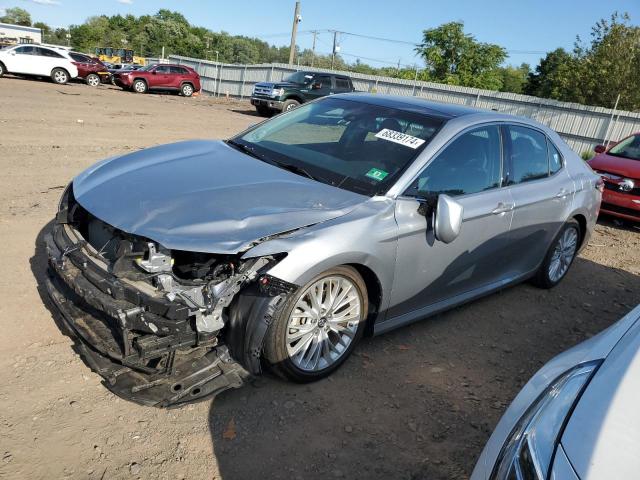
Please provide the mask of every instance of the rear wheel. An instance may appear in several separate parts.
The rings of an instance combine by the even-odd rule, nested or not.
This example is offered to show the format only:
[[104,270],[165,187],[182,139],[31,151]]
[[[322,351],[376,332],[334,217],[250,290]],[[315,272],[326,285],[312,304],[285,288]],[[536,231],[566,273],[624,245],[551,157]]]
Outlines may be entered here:
[[133,90],[138,93],[146,93],[147,91],[147,85],[145,81],[138,79],[139,80],[135,80],[132,86]]
[[340,266],[329,270],[315,277],[291,296],[267,333],[264,352],[266,360],[279,375],[297,382],[310,382],[323,378],[337,369],[348,357],[363,334],[368,311],[368,300],[366,286],[362,278],[356,270],[347,266]]
[[182,85],[181,90],[182,95],[186,97],[191,97],[194,92],[194,86],[188,83],[186,83]]
[[0,77],[2,77],[6,72],[6,70],[4,65],[1,61],[0,64]]
[[61,68],[54,68],[51,74],[51,78],[54,83],[61,85],[66,84],[69,80],[69,75],[66,70],[65,70]]
[[297,100],[289,99],[284,102],[283,107],[283,112],[287,112],[296,108],[301,104]]
[[575,258],[578,248],[581,235],[581,231],[578,222],[572,219],[565,224],[556,237],[536,275],[532,280],[533,284],[539,287],[548,289],[556,286],[564,278]]
[[92,73],[87,76],[85,80],[86,84],[90,86],[95,87],[99,86],[101,82],[99,75],[95,74],[96,73]]

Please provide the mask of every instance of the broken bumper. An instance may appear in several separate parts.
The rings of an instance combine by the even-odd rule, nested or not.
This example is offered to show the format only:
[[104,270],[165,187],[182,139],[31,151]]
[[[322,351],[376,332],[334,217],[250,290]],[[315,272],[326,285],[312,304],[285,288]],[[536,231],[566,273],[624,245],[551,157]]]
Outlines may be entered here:
[[218,344],[217,336],[198,333],[192,319],[180,305],[161,298],[149,296],[108,273],[100,270],[84,250],[82,241],[70,235],[69,226],[55,223],[53,230],[45,239],[49,258],[50,274],[46,284],[51,300],[58,310],[71,335],[77,340],[78,352],[91,369],[103,377],[105,386],[119,396],[143,405],[166,407],[194,401],[215,395],[227,389],[240,387],[248,373],[242,366],[232,359],[226,346]]

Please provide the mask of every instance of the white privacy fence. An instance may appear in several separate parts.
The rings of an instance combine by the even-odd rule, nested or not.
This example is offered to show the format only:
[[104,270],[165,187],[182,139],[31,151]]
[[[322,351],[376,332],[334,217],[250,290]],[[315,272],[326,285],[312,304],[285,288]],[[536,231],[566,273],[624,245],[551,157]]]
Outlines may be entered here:
[[[518,94],[500,92],[426,82],[355,73],[334,71],[339,74],[350,75],[357,91],[419,97],[438,102],[459,104],[528,117],[548,126],[558,132],[576,152],[581,153],[609,140],[617,140],[626,135],[640,130],[640,113],[629,112],[556,101]],[[300,67],[284,64],[265,64],[249,65],[225,64],[179,56],[170,56],[169,61],[187,65],[195,69],[201,77],[203,91],[213,95],[226,95],[242,98],[250,97],[255,83],[267,81],[279,81],[287,75],[300,69],[312,71],[328,71],[309,67]]]

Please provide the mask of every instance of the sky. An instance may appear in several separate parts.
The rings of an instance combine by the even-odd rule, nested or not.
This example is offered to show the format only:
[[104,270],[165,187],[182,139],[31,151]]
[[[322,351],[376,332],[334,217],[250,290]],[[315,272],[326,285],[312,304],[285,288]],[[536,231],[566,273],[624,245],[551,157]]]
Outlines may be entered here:
[[[588,41],[591,28],[598,19],[610,16],[614,11],[629,12],[634,24],[640,23],[640,0],[413,0],[301,0],[302,21],[299,25],[298,46],[310,49],[312,42],[311,30],[335,30],[414,43],[420,42],[423,30],[451,21],[464,21],[466,32],[472,34],[479,41],[498,44],[510,51],[506,64],[518,65],[525,62],[535,66],[547,51],[560,47],[571,49],[577,34]],[[295,0],[201,0],[0,0],[0,10],[16,6],[26,9],[31,13],[33,21],[42,21],[56,27],[81,23],[88,17],[95,15],[131,14],[135,15],[152,14],[163,8],[179,11],[194,25],[238,35],[255,36],[276,45],[289,45]],[[340,34],[339,45],[346,61],[352,62],[359,58],[364,62],[378,67],[400,63],[404,65],[422,64],[410,45],[373,40]],[[315,50],[319,53],[331,53],[333,33],[319,33]]]

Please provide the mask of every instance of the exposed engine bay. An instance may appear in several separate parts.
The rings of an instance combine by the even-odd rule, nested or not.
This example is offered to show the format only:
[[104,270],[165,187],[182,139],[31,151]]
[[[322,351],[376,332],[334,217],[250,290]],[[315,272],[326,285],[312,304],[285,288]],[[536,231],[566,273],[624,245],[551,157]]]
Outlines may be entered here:
[[[168,249],[149,239],[123,232],[98,219],[76,202],[70,187],[63,197],[52,234],[46,239],[52,276],[48,286],[51,298],[65,318],[66,323],[83,342],[81,349],[88,364],[105,378],[107,387],[126,398],[148,405],[169,406],[213,395],[231,387],[239,387],[250,372],[232,357],[224,336],[233,336],[237,345],[235,351],[244,351],[243,334],[227,335],[231,303],[238,302],[240,291],[249,290],[268,300],[264,305],[280,302],[293,287],[268,276],[265,272],[282,257],[272,256],[242,259],[242,253],[221,255]],[[235,324],[243,323],[236,317]]]

